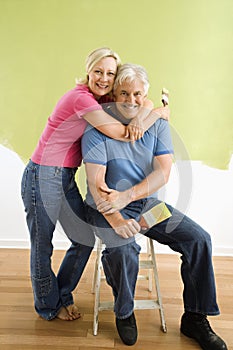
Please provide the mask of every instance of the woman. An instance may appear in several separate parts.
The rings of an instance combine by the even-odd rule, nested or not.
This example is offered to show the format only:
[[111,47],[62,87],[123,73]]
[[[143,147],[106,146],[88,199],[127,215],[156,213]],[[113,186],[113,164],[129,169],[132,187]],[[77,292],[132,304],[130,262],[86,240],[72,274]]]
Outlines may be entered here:
[[[30,260],[31,278],[34,296],[35,309],[40,316],[49,321],[55,317],[65,320],[71,320],[79,318],[80,314],[73,300],[72,292],[80,279],[95,242],[93,233],[85,221],[85,215],[83,201],[75,181],[75,173],[82,161],[80,145],[82,135],[88,122],[105,134],[113,138],[126,140],[126,136],[132,140],[140,138],[143,133],[139,125],[131,125],[127,128],[104,112],[100,104],[109,101],[112,88],[120,61],[119,56],[109,48],[101,48],[92,52],[88,57],[86,63],[87,78],[65,94],[58,102],[54,109],[40,138],[37,146],[23,174],[21,193],[25,208],[28,228],[30,233],[31,247],[31,256]],[[52,237],[58,220],[72,243],[66,253],[56,277],[51,266],[51,258],[53,250]],[[160,116],[152,114],[152,122]]]

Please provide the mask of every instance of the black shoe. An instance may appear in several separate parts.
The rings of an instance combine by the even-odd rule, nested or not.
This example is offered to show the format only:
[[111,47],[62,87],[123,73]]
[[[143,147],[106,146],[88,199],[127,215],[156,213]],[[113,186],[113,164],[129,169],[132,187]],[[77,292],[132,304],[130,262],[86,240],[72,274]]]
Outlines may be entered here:
[[119,335],[124,344],[129,345],[133,345],[136,343],[137,339],[137,329],[136,320],[133,312],[132,315],[129,317],[125,319],[120,319],[116,318],[116,325],[118,332]]
[[181,321],[181,326],[180,331],[186,336],[195,339],[199,344],[202,349],[207,350],[227,350],[227,347],[225,343],[212,329],[205,315],[186,312],[183,315]]

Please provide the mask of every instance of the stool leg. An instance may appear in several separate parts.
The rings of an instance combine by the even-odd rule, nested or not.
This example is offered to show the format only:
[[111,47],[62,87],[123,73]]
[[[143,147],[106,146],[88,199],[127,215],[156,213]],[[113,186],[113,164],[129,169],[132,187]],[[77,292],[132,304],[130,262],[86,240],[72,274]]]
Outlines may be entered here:
[[[148,281],[148,291],[151,292],[152,292],[153,286],[152,273],[151,269],[148,269],[148,277],[147,275]],[[148,259],[151,259],[151,254],[150,241],[148,237],[147,240],[147,249]]]
[[97,277],[98,261],[98,248],[99,242],[98,240],[97,247],[97,255],[94,266],[94,274],[92,284],[92,294],[96,293],[95,292]]
[[153,264],[153,268],[155,283],[158,300],[160,314],[161,324],[163,332],[167,333],[167,329],[164,314],[162,300],[160,289],[158,274],[157,269],[155,254],[154,249],[153,241],[150,237],[149,241],[150,245],[151,257]]
[[95,295],[94,306],[94,313],[93,330],[93,334],[96,335],[97,335],[98,329],[98,316],[100,300],[100,293],[101,273],[101,261],[102,245],[102,241],[99,239],[97,247],[97,254],[95,266],[94,280],[93,283]]

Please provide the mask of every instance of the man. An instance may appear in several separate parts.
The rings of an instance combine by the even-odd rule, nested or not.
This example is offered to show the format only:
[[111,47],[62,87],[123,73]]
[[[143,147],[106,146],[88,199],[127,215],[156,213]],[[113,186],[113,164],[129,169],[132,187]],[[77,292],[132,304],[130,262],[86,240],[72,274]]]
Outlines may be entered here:
[[[106,245],[102,258],[103,266],[107,281],[112,288],[114,297],[114,308],[117,330],[123,342],[128,345],[133,345],[137,339],[137,329],[134,311],[134,294],[138,271],[138,258],[140,251],[140,247],[135,241],[135,235],[142,230],[138,222],[142,214],[159,202],[156,193],[168,180],[172,163],[172,155],[173,151],[169,128],[167,121],[160,119],[145,133],[143,137],[133,144],[112,140],[94,129],[89,128],[83,137],[82,144],[88,182],[87,203],[87,214],[89,222],[93,225],[96,233]],[[181,332],[185,335],[196,340],[202,349],[209,350],[227,349],[226,343],[211,329],[206,315],[219,315],[219,310],[216,301],[216,292],[211,253],[211,240],[209,234],[193,221],[169,205],[167,205],[172,214],[171,218],[152,227],[143,234],[167,246],[181,254],[182,264],[181,273],[184,285],[184,313],[181,320]],[[107,107],[107,111],[116,118],[127,124],[131,120],[136,117],[147,95],[149,85],[147,75],[144,69],[138,65],[125,64],[119,70],[114,87],[115,104]]]

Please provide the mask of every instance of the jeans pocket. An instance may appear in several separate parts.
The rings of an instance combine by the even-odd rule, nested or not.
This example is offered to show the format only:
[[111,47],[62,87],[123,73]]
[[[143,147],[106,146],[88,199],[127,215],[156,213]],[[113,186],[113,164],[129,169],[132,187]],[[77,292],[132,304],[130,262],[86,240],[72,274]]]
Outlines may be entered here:
[[62,169],[58,167],[50,167],[40,166],[36,174],[35,182],[38,194],[39,194],[38,199],[38,204],[43,206],[47,209],[52,208],[57,208],[60,204],[61,199],[65,196],[63,186],[62,173]]

